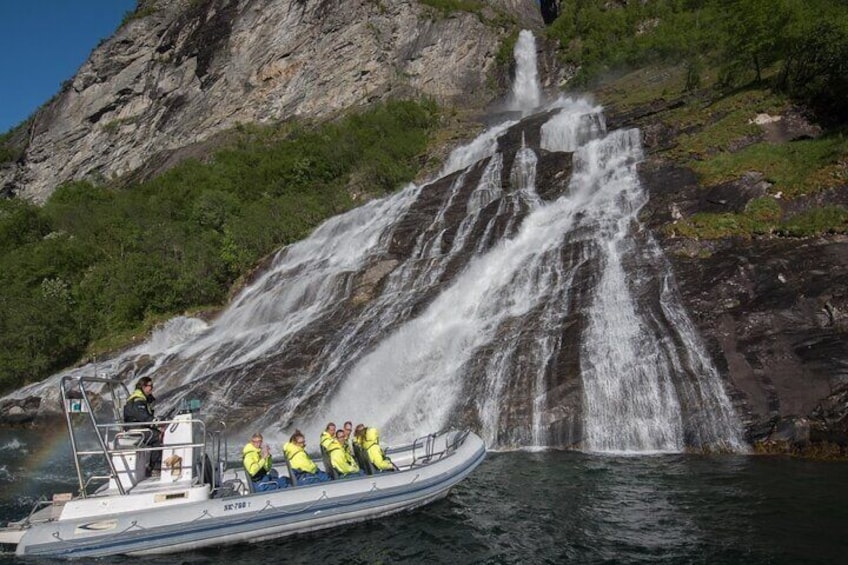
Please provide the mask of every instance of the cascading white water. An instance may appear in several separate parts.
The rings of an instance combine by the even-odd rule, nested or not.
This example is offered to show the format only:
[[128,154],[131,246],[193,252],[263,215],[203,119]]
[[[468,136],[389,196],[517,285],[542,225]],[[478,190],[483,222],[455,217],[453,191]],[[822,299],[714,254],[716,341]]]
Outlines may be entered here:
[[602,135],[606,130],[606,126],[602,108],[594,105],[583,99],[562,98],[554,104],[561,107],[558,113],[542,126],[540,148],[550,151],[573,152],[586,143]]
[[528,30],[522,30],[519,34],[514,50],[516,65],[516,74],[512,94],[512,109],[521,110],[524,115],[539,107],[541,99],[540,86],[538,76],[535,39],[534,35]]
[[[415,186],[327,221],[308,238],[280,252],[266,273],[244,290],[213,325],[180,318],[150,342],[119,357],[103,368],[116,375],[141,356],[153,361],[133,375],[154,374],[158,390],[196,387],[212,391],[206,402],[228,407],[250,392],[241,384],[269,359],[276,359],[324,332],[319,347],[305,349],[308,360],[287,376],[296,382],[279,398],[270,399],[245,425],[265,429],[268,439],[290,433],[292,420],[311,437],[329,420],[349,419],[379,426],[396,441],[450,425],[461,406],[472,414],[489,446],[551,445],[550,425],[570,409],[556,404],[556,360],[564,347],[566,326],[580,329],[574,363],[582,385],[582,448],[598,451],[679,451],[690,445],[742,450],[738,421],[704,348],[677,295],[670,271],[657,244],[642,232],[636,214],[646,200],[634,167],[642,156],[638,130],[606,132],[601,108],[581,99],[560,99],[550,109],[559,109],[539,131],[541,152],[575,152],[573,175],[563,195],[545,202],[536,187],[540,154],[523,141],[508,161],[497,142],[515,122],[490,128],[470,144],[454,151],[440,176],[448,177],[431,212],[410,212],[439,182]],[[524,110],[539,105],[532,34],[523,32],[515,52],[522,70],[514,101]],[[412,216],[417,224],[406,253],[392,251],[399,227]],[[379,294],[357,299],[354,279],[382,278]],[[636,301],[655,280],[661,281],[652,311]],[[537,94],[520,94],[531,83]],[[32,388],[19,391],[18,396],[39,392]],[[339,310],[346,303],[355,303],[355,308]],[[585,326],[574,323],[582,315]]]
[[[594,289],[587,330],[582,341],[581,369],[584,391],[584,449],[606,452],[680,452],[686,447],[682,403],[698,406],[703,425],[697,426],[698,444],[717,449],[744,450],[736,418],[714,368],[708,369],[704,350],[676,295],[669,287],[670,273],[653,238],[637,247],[637,236],[640,229],[636,214],[647,198],[641,187],[635,167],[642,155],[638,130],[620,130],[587,144],[576,152],[572,186],[577,190],[597,194],[591,207],[585,208],[584,226],[590,226],[594,235],[592,243],[587,249],[600,268],[599,282]],[[662,278],[661,304],[669,322],[664,327],[636,302],[634,289],[645,285],[624,269],[625,257],[649,256],[654,276]],[[689,345],[684,359],[675,344],[676,339]]]
[[[685,447],[681,408],[673,378],[689,360],[679,359],[673,345],[652,342],[644,315],[638,309],[623,272],[622,256],[637,251],[632,237],[637,213],[645,198],[634,169],[641,155],[638,130],[617,131],[582,146],[575,156],[575,170],[568,196],[542,206],[535,198],[523,200],[533,209],[516,236],[476,259],[420,316],[406,324],[355,365],[336,396],[329,403],[318,420],[343,412],[366,421],[378,421],[396,435],[412,429],[436,429],[446,424],[462,389],[463,377],[478,351],[498,337],[498,349],[486,363],[487,384],[478,402],[484,437],[495,444],[505,390],[516,356],[533,360],[536,405],[544,406],[543,374],[557,343],[556,321],[568,316],[568,296],[575,269],[585,261],[595,261],[602,267],[600,281],[595,290],[581,360],[584,389],[584,448],[597,451],[680,451]],[[710,391],[701,386],[694,401],[708,404],[705,445],[741,449],[738,426],[720,383],[713,377]],[[540,330],[535,345],[520,344],[522,331],[504,332],[507,323],[541,307]],[[517,194],[536,194],[527,168],[536,164],[523,147],[516,157],[512,175]],[[580,232],[588,241],[586,255],[573,264],[563,264],[561,247],[566,233]],[[693,327],[680,321],[666,331],[681,333],[685,341],[692,342]],[[543,446],[542,414],[535,414],[531,438]],[[564,129],[579,137],[585,132],[570,122]],[[588,119],[567,109],[562,112],[585,124]],[[561,122],[561,114],[551,122]]]
[[641,196],[633,165],[638,158],[638,131],[630,130],[613,133],[580,149],[575,156],[574,183],[607,193],[615,198],[604,198],[604,206],[588,210],[596,227],[592,251],[599,259],[601,271],[599,283],[595,289],[587,333],[583,343],[584,354],[581,358],[585,408],[584,419],[586,448],[597,451],[681,451],[683,444],[681,411],[671,379],[662,362],[662,353],[637,311],[621,261],[622,255],[632,248],[632,227]]

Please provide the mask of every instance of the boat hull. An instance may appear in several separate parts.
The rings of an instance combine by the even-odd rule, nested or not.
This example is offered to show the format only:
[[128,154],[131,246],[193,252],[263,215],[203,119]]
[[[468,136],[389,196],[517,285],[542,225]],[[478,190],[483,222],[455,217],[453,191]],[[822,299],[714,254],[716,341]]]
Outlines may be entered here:
[[100,557],[119,554],[140,555],[169,553],[227,544],[262,541],[329,528],[337,525],[359,522],[411,510],[443,497],[483,461],[486,447],[477,435],[469,433],[454,453],[444,459],[404,471],[322,483],[294,488],[189,503],[158,509],[149,509],[139,512],[105,515],[87,519],[58,520],[30,526],[17,545],[18,555],[77,558],[84,557]]

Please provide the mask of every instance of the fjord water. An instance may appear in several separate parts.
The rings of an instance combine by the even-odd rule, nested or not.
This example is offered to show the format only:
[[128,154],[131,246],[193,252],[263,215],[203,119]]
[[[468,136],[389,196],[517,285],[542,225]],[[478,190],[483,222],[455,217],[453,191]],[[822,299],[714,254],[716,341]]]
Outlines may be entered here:
[[[117,557],[97,562],[127,564],[213,564],[250,565],[258,563],[349,564],[399,563],[492,564],[562,563],[773,564],[844,563],[848,548],[848,464],[741,455],[713,456],[670,454],[637,457],[589,454],[567,451],[490,453],[482,465],[443,500],[414,512],[297,538],[156,557],[134,558]],[[46,456],[40,451],[50,434],[29,430],[0,434],[0,522],[24,516],[40,493],[73,490],[73,468],[62,449],[53,449]],[[2,565],[42,563],[2,554]]]

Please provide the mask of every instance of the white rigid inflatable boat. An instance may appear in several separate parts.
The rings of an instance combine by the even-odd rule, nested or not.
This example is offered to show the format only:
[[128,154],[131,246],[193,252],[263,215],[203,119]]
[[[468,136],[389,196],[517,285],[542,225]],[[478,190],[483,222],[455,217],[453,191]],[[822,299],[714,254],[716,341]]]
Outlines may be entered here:
[[[65,377],[60,385],[80,488],[75,497],[68,493],[54,495],[27,517],[0,530],[0,544],[13,544],[18,555],[74,558],[169,553],[225,544],[260,541],[367,520],[412,509],[443,497],[482,462],[486,453],[484,442],[473,432],[450,431],[426,436],[410,444],[386,451],[399,470],[255,493],[242,468],[226,469],[226,446],[222,432],[208,432],[203,421],[193,417],[196,406],[186,403],[175,417],[155,423],[165,427],[161,477],[144,477],[144,468],[152,448],[139,446],[145,430],[120,423],[121,407],[129,392],[121,381],[95,377]],[[287,476],[287,462],[279,463],[280,476]]]

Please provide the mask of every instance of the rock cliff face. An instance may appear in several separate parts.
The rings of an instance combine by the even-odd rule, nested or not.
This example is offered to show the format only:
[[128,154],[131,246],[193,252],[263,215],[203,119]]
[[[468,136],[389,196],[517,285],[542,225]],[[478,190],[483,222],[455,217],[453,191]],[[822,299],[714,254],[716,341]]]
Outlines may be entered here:
[[[701,187],[693,170],[671,164],[663,158],[662,149],[672,144],[677,132],[666,130],[664,111],[676,103],[662,107],[647,107],[633,115],[610,118],[612,126],[631,125],[641,127],[649,155],[639,170],[651,198],[642,213],[646,223],[658,233],[666,233],[660,240],[673,266],[686,306],[708,343],[710,352],[732,393],[738,412],[745,422],[747,440],[760,450],[830,456],[848,453],[848,257],[848,238],[839,234],[816,238],[732,238],[700,241],[676,237],[664,229],[679,216],[688,217],[698,212],[741,212],[752,199],[766,195],[767,181],[754,171],[737,180],[709,189]],[[787,218],[812,206],[848,205],[848,191],[845,186],[780,203]],[[787,128],[781,136],[785,142],[809,136],[810,127],[791,112],[779,120]],[[767,140],[771,133],[766,126],[760,135]]]
[[456,12],[447,16],[414,0],[141,0],[134,17],[98,48],[56,98],[36,115],[24,161],[0,174],[0,191],[42,203],[59,183],[74,179],[106,179],[126,174],[179,148],[204,140],[239,123],[264,122],[295,117],[322,117],[393,96],[429,96],[446,105],[479,104],[496,96],[487,84],[501,40],[513,30],[497,23],[506,20],[532,29],[541,25],[540,9],[533,0],[493,0],[482,13]]

